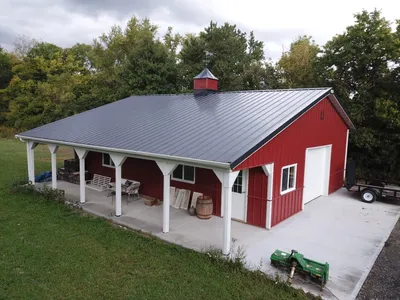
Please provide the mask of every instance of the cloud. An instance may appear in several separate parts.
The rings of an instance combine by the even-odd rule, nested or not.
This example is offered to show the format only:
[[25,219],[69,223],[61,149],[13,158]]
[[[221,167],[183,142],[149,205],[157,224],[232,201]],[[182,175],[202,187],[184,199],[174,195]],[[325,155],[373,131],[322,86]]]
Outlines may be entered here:
[[[0,19],[0,44],[11,50],[12,41],[18,36],[23,35],[39,40],[51,42],[63,47],[68,47],[78,42],[83,43],[89,43],[103,32],[108,32],[112,25],[125,25],[128,19],[134,16],[141,18],[148,17],[154,24],[159,25],[161,35],[171,25],[177,33],[197,33],[209,24],[211,20],[221,23],[227,22],[238,25],[241,30],[247,32],[253,30],[257,39],[264,41],[266,56],[278,59],[283,49],[288,49],[291,41],[297,36],[306,34],[315,37],[316,43],[323,44],[335,34],[343,32],[347,26],[353,22],[353,14],[364,9],[373,10],[376,5],[376,0],[356,0],[352,1],[338,0],[327,10],[325,2],[317,0],[308,0],[302,1],[292,0],[275,2],[255,0],[238,1],[224,0],[1,0]],[[379,4],[389,19],[393,20],[400,8],[400,2],[389,0],[381,0]]]
[[186,22],[198,25],[204,24],[204,20],[210,17],[206,10],[201,5],[199,6],[193,5],[193,2],[182,0],[118,0],[87,0],[83,1],[79,0],[63,0],[63,3],[68,10],[75,12],[97,17],[103,14],[107,14],[119,18],[129,18],[134,14],[143,17],[149,17],[160,11],[164,11],[166,17],[170,19],[171,21],[176,20],[181,23],[185,23]]

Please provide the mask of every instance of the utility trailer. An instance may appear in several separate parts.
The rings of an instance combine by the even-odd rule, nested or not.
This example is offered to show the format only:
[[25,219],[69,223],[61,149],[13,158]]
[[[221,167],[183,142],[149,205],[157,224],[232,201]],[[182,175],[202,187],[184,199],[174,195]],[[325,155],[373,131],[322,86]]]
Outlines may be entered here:
[[372,203],[376,200],[381,198],[400,200],[400,183],[389,182],[384,180],[369,179],[361,178],[357,178],[356,173],[356,166],[354,162],[348,162],[346,169],[346,173],[345,188],[349,191],[355,191],[360,193],[362,201],[368,203]]

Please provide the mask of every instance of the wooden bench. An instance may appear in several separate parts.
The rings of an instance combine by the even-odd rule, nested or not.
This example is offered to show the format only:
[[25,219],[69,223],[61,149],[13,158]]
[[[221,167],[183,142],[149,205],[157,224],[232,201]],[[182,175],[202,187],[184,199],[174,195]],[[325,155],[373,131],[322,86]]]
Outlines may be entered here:
[[93,179],[91,180],[86,181],[86,187],[91,189],[99,191],[103,191],[107,189],[109,187],[111,180],[111,178],[109,177],[97,174],[94,174]]

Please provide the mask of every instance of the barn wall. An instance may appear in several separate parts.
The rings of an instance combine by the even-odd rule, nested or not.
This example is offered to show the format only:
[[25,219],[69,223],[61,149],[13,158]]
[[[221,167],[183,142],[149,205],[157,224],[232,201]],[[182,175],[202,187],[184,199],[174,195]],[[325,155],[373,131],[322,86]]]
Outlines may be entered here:
[[[140,190],[140,194],[150,196],[159,199],[163,199],[163,176],[158,166],[155,161],[133,158],[127,158],[122,167],[122,178],[130,179],[139,181],[141,183]],[[171,186],[182,188],[202,193],[211,196],[214,201],[214,214],[220,216],[221,214],[221,183],[212,170],[200,168],[196,168],[195,179],[195,184],[187,183],[171,180]],[[99,174],[111,177],[113,182],[115,179],[115,169],[113,168],[102,166],[102,153],[92,151],[87,155],[86,162],[86,169],[92,174]]]
[[[272,227],[292,215],[301,210],[304,181],[305,154],[306,148],[332,144],[331,165],[330,169],[329,194],[342,186],[343,182],[347,127],[341,118],[331,104],[328,99],[324,99],[315,106],[264,146],[259,149],[234,169],[238,170],[255,167],[274,162],[273,204],[272,219]],[[296,190],[280,196],[281,170],[283,166],[289,165],[297,163],[297,171]],[[264,183],[261,182],[257,185],[263,188]]]
[[[163,195],[163,176],[161,171],[155,161],[133,158],[127,158],[122,167],[122,178],[130,179],[139,181],[141,184],[140,189],[140,193],[149,196],[159,199],[162,199]],[[115,169],[113,168],[102,166],[102,153],[90,151],[86,159],[87,170],[92,174],[99,174],[111,177],[113,182],[115,179]]]
[[194,184],[171,180],[171,185],[177,188],[190,190],[193,192],[199,192],[209,196],[213,199],[213,214],[219,216],[221,215],[221,184],[218,178],[213,171],[214,170],[201,168],[196,168],[195,171],[195,184]]
[[249,169],[248,195],[247,216],[247,223],[257,226],[262,227],[266,227],[267,188],[268,184],[268,178],[265,174],[261,167],[258,167]]

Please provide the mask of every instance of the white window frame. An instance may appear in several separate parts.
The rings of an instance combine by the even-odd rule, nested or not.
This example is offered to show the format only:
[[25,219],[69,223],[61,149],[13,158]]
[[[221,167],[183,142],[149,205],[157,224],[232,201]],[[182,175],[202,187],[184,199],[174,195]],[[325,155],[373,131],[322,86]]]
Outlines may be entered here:
[[[107,153],[102,153],[102,166],[105,167],[111,168],[115,168],[114,162],[112,160],[110,154]],[[104,155],[106,155],[104,154],[109,155],[110,159],[110,162],[112,165],[108,165],[104,163]]]
[[[242,172],[242,182],[241,186],[242,188],[242,192],[236,194],[246,194],[247,196],[248,188],[248,169],[244,169],[239,171],[239,172]],[[239,173],[236,179],[235,180],[234,184],[232,186],[232,193],[237,193],[233,191],[237,178],[239,177],[240,173]]]
[[[188,165],[180,164],[182,167],[182,178],[178,178],[174,177],[174,171],[171,172],[171,179],[175,181],[183,182],[193,184],[195,184],[196,172],[196,167]],[[184,179],[184,169],[185,165],[187,167],[192,167],[194,172],[193,177],[193,181],[187,180]]]
[[[282,167],[281,171],[280,188],[280,195],[283,195],[293,191],[296,190],[297,174],[297,163],[295,164],[287,165]],[[290,188],[284,191],[282,191],[283,185],[283,170],[286,169],[291,169],[289,168],[294,167],[295,169],[294,175],[295,173],[294,179],[294,183],[293,188]],[[289,182],[289,177],[288,179],[288,184]],[[289,171],[288,174],[289,176]]]

